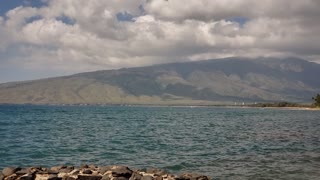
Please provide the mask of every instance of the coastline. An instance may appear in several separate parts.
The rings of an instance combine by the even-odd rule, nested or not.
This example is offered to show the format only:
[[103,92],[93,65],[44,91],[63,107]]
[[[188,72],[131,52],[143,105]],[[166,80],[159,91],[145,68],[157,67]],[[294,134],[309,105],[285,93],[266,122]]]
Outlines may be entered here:
[[114,165],[108,166],[82,165],[79,167],[61,165],[48,168],[44,167],[30,167],[26,168],[14,167],[8,167],[4,168],[0,174],[0,180],[65,180],[211,180],[208,176],[189,173],[185,173],[178,175],[171,174],[164,170],[151,168],[141,169],[131,169],[126,166],[120,166]]
[[264,106],[246,105],[233,105],[217,104],[213,105],[203,104],[204,105],[196,104],[32,104],[28,103],[24,104],[16,104],[4,103],[0,103],[0,106],[68,106],[66,107],[71,106],[69,107],[76,106],[82,107],[89,106],[113,107],[111,106],[119,107],[167,107],[196,108],[203,108],[201,107],[207,108],[211,108],[209,107],[216,108],[246,108],[261,109],[265,109],[286,110],[302,110],[315,111],[319,111],[320,109],[320,108],[316,107],[300,106],[292,106],[284,107],[270,106],[262,107]]

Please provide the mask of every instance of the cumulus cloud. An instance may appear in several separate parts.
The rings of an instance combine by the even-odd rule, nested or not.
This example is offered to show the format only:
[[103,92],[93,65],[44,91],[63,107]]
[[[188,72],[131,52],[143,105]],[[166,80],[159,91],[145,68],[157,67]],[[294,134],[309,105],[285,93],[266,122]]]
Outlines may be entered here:
[[[267,0],[263,1],[249,0],[191,0],[187,2],[183,0],[102,0],[47,0],[47,5],[39,7],[20,6],[10,10],[0,18],[0,63],[4,66],[10,64],[10,66],[25,67],[33,70],[40,69],[74,72],[137,66],[180,61],[185,61],[234,56],[296,56],[316,61],[320,56],[320,26],[317,22],[320,17],[320,1],[316,0]],[[125,15],[127,18],[118,18]]]

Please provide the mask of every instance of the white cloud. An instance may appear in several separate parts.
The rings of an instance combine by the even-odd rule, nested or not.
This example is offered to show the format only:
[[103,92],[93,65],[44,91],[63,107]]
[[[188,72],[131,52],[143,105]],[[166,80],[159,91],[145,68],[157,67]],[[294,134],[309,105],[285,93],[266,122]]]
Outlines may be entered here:
[[[281,0],[268,0],[264,1],[248,0],[191,0],[187,2],[183,0],[112,0],[108,1],[100,0],[48,0],[48,6],[35,8],[21,6],[11,10],[4,17],[0,17],[0,51],[1,55],[0,63],[27,67],[31,69],[43,69],[47,68],[51,70],[76,72],[100,69],[105,69],[146,65],[160,63],[234,56],[296,56],[310,59],[315,61],[320,55],[320,26],[317,22],[320,17],[320,2],[316,0]],[[120,13],[126,14],[133,17],[131,21],[121,21],[116,17]],[[15,54],[7,52],[15,50]]]

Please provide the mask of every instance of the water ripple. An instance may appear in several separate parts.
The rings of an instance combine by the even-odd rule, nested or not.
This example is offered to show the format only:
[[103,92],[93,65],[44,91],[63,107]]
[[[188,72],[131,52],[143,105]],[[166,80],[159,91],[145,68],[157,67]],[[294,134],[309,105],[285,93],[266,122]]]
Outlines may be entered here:
[[301,111],[233,108],[203,108],[165,107],[154,107],[78,106],[0,106],[0,168],[7,166],[27,166],[36,165],[51,166],[61,164],[79,165],[83,163],[108,164],[120,164],[135,167],[152,167],[163,168],[173,172],[188,172],[203,173],[219,179],[257,179],[261,178],[282,179],[318,179],[320,163],[320,111]]

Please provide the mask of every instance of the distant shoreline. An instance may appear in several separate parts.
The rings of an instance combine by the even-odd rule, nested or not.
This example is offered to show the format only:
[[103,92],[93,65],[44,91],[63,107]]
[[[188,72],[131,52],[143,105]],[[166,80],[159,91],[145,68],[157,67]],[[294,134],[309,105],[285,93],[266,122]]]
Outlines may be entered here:
[[320,110],[320,108],[316,107],[306,106],[290,106],[286,107],[268,106],[257,106],[253,104],[249,105],[233,105],[215,104],[209,105],[211,104],[206,104],[200,105],[202,104],[197,104],[193,105],[193,104],[188,105],[180,104],[33,104],[29,103],[21,104],[1,103],[0,102],[0,106],[103,106],[108,106],[129,107],[187,107],[191,108],[210,107],[233,108],[243,108],[268,109],[289,110],[307,110],[316,111]]

